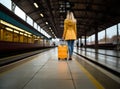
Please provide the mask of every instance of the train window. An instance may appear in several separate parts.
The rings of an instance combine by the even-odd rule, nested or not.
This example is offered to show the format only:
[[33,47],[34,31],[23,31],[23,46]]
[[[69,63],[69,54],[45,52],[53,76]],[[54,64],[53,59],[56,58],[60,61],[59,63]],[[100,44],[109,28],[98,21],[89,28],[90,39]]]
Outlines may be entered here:
[[2,29],[1,29],[0,33],[1,37],[0,35],[0,40],[7,41],[19,42],[28,43],[34,43],[34,40],[37,39],[39,40],[41,38],[38,36],[34,35],[31,33],[24,30],[13,25],[2,20],[0,20],[1,25],[0,26],[2,26],[2,28],[4,27],[6,29]]
[[15,42],[19,42],[19,34],[14,33],[13,38],[14,43]]
[[6,41],[13,41],[13,33],[11,31],[5,30],[3,32],[3,40]]

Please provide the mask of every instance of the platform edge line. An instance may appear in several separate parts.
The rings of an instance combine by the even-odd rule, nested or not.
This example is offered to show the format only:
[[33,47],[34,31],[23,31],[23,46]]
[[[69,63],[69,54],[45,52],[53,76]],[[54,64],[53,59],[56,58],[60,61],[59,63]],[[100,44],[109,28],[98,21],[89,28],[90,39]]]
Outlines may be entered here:
[[80,67],[80,68],[87,76],[92,82],[96,87],[98,89],[106,89],[92,76],[80,63],[77,63],[79,62],[75,60],[77,65]]

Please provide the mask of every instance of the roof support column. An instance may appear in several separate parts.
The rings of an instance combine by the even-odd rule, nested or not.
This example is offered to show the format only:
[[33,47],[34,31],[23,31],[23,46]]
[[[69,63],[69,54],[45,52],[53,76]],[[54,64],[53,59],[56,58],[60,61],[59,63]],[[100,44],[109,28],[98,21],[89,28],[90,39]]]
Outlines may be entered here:
[[85,33],[84,42],[85,54],[86,55],[87,54],[86,49],[86,30]]
[[78,48],[80,44],[80,38],[78,38]]
[[33,20],[32,26],[34,27],[34,22]]
[[119,33],[119,28],[117,23],[117,50],[120,50],[120,44]]
[[86,32],[85,35],[85,39],[84,37],[85,41],[84,39],[85,43],[85,49],[86,47]]
[[85,33],[84,42],[84,46],[86,49],[86,31],[85,29]]
[[11,4],[11,8],[12,12],[15,12],[16,5],[13,1]]
[[106,40],[107,37],[107,33],[105,28],[105,43],[107,43],[107,38]]
[[117,39],[119,35],[119,28],[117,23]]
[[96,26],[95,31],[95,58],[97,61],[98,57],[98,28]]
[[98,49],[98,28],[95,28],[95,49]]
[[25,15],[25,20],[27,23],[27,15]]
[[82,37],[80,37],[80,48],[82,48],[81,45],[82,41]]

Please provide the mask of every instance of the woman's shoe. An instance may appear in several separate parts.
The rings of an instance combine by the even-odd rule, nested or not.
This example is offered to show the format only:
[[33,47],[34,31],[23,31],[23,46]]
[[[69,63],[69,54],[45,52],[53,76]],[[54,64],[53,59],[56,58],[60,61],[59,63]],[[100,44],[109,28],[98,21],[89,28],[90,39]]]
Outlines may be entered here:
[[69,59],[70,60],[72,60],[71,56]]

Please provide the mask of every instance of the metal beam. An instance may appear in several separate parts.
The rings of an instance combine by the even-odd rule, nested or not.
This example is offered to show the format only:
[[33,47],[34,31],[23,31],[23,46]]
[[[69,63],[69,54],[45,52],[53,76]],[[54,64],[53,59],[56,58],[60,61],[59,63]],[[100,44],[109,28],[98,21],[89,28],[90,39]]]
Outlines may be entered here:
[[47,3],[50,14],[51,19],[50,17],[51,21],[51,22],[55,30],[55,33],[59,34],[57,33],[57,29],[55,25],[55,21],[52,11],[50,3],[50,0],[47,0],[46,3]]

